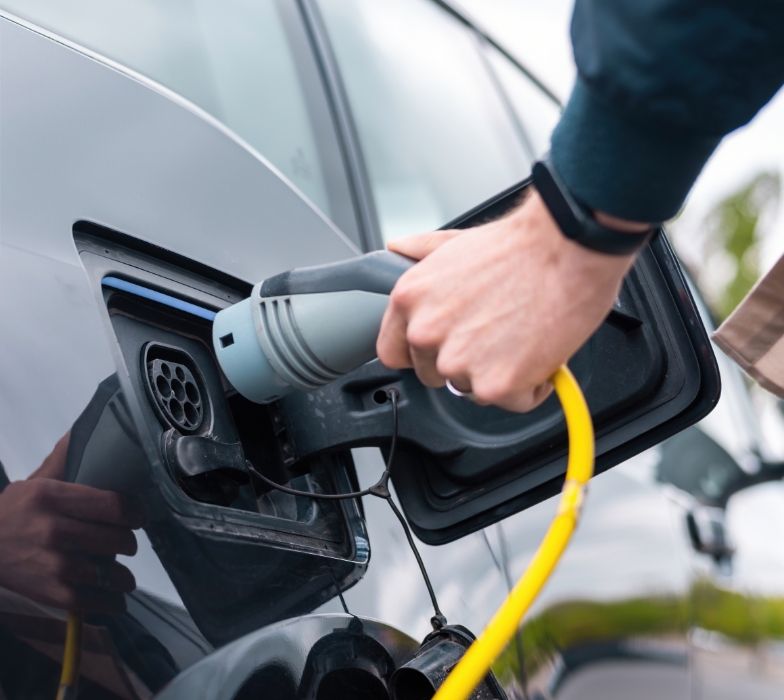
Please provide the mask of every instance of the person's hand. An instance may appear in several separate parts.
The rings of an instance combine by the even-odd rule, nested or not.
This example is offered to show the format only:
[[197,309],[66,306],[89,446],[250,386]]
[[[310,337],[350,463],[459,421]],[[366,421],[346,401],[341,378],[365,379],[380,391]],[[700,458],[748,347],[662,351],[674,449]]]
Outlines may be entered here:
[[[443,386],[447,377],[458,390],[473,392],[478,403],[496,405],[511,411],[529,411],[546,399],[552,389],[549,379],[557,368],[572,356],[606,318],[619,291],[620,285],[635,258],[598,254],[570,241],[561,233],[539,195],[534,191],[520,207],[503,219],[465,231],[441,231],[391,241],[388,249],[421,261],[402,276],[393,289],[377,342],[377,352],[382,364],[395,369],[413,367],[422,383],[431,387]],[[618,223],[605,215],[603,225]]]
[[0,494],[0,585],[41,603],[60,608],[109,613],[125,610],[124,593],[134,590],[135,582],[132,572],[114,560],[117,554],[134,555],[138,546],[132,530],[142,526],[141,514],[135,506],[119,494],[63,481],[69,434],[65,434],[36,472],[26,480],[13,482]]

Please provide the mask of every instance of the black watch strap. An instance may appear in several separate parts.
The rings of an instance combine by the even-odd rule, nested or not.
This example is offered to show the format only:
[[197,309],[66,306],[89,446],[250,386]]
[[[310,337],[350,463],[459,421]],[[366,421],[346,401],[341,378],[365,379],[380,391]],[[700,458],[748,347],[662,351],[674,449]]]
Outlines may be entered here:
[[643,233],[630,233],[617,231],[603,226],[596,221],[589,210],[574,199],[548,159],[537,161],[533,168],[533,183],[562,232],[568,238],[585,247],[598,252],[613,255],[629,255],[644,247],[658,229],[658,225]]

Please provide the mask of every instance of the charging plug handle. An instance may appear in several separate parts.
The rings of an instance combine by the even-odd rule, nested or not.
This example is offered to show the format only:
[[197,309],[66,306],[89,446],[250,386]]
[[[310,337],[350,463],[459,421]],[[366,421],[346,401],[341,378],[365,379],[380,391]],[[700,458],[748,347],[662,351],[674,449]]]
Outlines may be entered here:
[[347,291],[361,291],[389,295],[400,276],[417,263],[413,259],[388,251],[376,251],[355,258],[328,264],[291,270],[266,279],[260,286],[260,297],[275,297],[291,295]]

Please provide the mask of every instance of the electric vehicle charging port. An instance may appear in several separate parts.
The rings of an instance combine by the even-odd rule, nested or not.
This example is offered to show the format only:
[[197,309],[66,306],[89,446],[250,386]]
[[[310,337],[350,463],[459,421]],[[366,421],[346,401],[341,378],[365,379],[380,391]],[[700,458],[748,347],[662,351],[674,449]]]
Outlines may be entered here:
[[141,358],[142,374],[148,399],[165,431],[161,437],[163,454],[173,477],[187,494],[198,501],[228,506],[236,501],[242,487],[250,482],[242,446],[239,441],[224,442],[213,434],[214,418],[214,406],[211,393],[223,391],[220,383],[210,389],[195,359],[187,352],[174,346],[157,342],[148,342],[143,346]]
[[[249,403],[233,390],[218,368],[212,345],[212,320],[216,310],[249,296],[251,286],[139,240],[92,226],[87,233],[75,227],[74,236],[85,270],[96,293],[116,367],[114,391],[120,391],[128,410],[123,424],[138,441],[139,459],[129,460],[130,450],[105,431],[99,431],[89,447],[106,446],[97,463],[107,478],[126,468],[139,483],[150,518],[145,528],[159,558],[201,631],[217,646],[266,625],[311,611],[360,579],[367,568],[370,546],[357,502],[317,502],[268,489],[250,481],[256,469],[278,482],[303,490],[344,492],[356,489],[351,453],[322,455],[310,464],[314,473],[296,474],[286,466],[280,441],[289,446],[282,423],[274,426],[270,408]],[[187,381],[179,379],[193,408],[201,408],[201,418],[182,421],[170,398],[180,389],[169,379],[155,390],[160,375],[165,376],[164,362],[174,378],[179,364]],[[230,473],[249,481],[244,485],[235,484]],[[189,382],[199,391],[188,397]],[[186,403],[179,399],[185,417]]]
[[203,426],[208,430],[211,426],[212,412],[211,402],[202,375],[192,358],[186,353],[175,348],[157,343],[150,343],[145,346],[142,361],[146,371],[146,388],[158,416],[165,425],[188,434],[195,433]]
[[[127,359],[133,382],[144,399],[153,422],[163,463],[170,476],[187,496],[195,501],[255,513],[288,523],[284,527],[307,528],[311,536],[316,529],[330,547],[344,547],[341,506],[330,504],[314,504],[310,499],[293,497],[270,489],[256,477],[257,470],[275,482],[313,491],[352,490],[346,480],[353,471],[349,463],[337,457],[298,462],[295,469],[289,469],[297,461],[277,407],[254,404],[232,390],[221,376],[212,352],[209,325],[201,320],[110,288],[105,293],[114,331]],[[332,483],[340,471],[341,484]]]

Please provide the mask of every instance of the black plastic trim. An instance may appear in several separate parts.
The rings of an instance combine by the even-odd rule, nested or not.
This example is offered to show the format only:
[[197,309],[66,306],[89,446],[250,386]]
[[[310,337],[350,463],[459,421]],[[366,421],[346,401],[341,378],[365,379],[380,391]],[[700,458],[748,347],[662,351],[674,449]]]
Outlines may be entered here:
[[213,287],[216,282],[237,292],[243,298],[249,296],[252,288],[252,284],[209,266],[177,253],[140,239],[88,221],[81,220],[76,222],[73,227],[73,232],[87,235],[150,257],[158,263],[166,263],[181,270],[193,273],[201,277]]
[[328,100],[332,109],[338,137],[343,152],[350,188],[354,196],[360,231],[366,251],[385,248],[369,177],[367,172],[360,142],[349,102],[328,33],[318,8],[313,0],[297,0],[320,69]]
[[[115,364],[121,392],[143,451],[138,469],[146,475],[143,502],[147,517],[145,529],[155,550],[200,631],[214,645],[223,644],[264,625],[311,611],[363,577],[369,558],[367,531],[356,502],[350,501],[328,506],[325,519],[318,515],[302,520],[282,517],[269,510],[260,513],[254,495],[255,484],[240,485],[236,501],[227,491],[232,508],[196,499],[189,494],[199,480],[233,476],[220,469],[175,480],[165,447],[169,425],[163,425],[147,395],[141,349],[151,341],[176,347],[192,356],[211,391],[214,420],[209,435],[227,445],[245,440],[233,413],[235,400],[213,357],[210,322],[148,299],[101,285],[105,276],[116,276],[207,308],[220,309],[243,299],[251,285],[226,286],[227,277],[219,274],[220,282],[210,279],[210,270],[201,265],[177,267],[178,256],[125,235],[82,222],[74,228],[75,243],[93,291]],[[319,472],[319,487],[345,493],[355,478],[350,453],[314,458],[306,472]],[[245,450],[245,459],[274,459],[277,438],[254,417],[253,439],[264,443],[264,450]],[[230,446],[220,460],[238,466],[239,450]],[[275,473],[275,477],[287,481],[297,475]],[[243,473],[233,468],[234,477]],[[112,466],[111,458],[101,462]]]
[[[391,441],[389,407],[373,400],[375,392],[395,387],[400,393],[399,451],[391,471],[396,491],[412,529],[425,543],[442,545],[529,507],[557,493],[566,470],[567,438],[562,413],[554,397],[531,414],[521,415],[476,406],[453,397],[444,390],[426,389],[410,370],[392,372],[375,360],[310,394],[295,392],[274,404],[286,429],[287,447],[294,464],[320,453],[373,444],[386,450]],[[597,433],[597,474],[698,421],[712,409],[720,394],[720,380],[709,340],[672,249],[662,233],[643,249],[625,282],[610,317],[570,362],[590,404]],[[514,186],[446,226],[466,229],[502,216],[520,203],[530,179]]]

